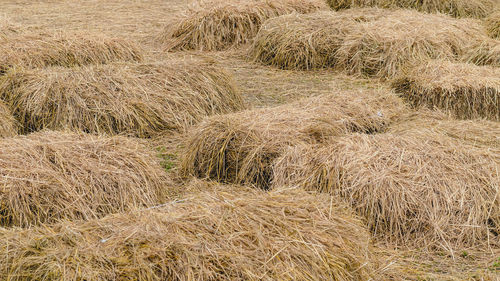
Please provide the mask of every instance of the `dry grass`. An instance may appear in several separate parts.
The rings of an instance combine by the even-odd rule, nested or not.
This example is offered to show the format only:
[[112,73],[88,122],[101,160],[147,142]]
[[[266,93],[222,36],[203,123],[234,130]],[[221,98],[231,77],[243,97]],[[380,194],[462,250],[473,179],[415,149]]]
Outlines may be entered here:
[[158,39],[166,44],[167,50],[188,50],[192,49],[201,50],[221,50],[247,43],[254,37],[263,22],[270,18],[294,12],[303,13],[308,13],[327,8],[326,4],[321,0],[236,0],[232,1],[216,0],[210,0],[208,1],[199,1],[192,7],[172,21],[160,35]]
[[4,15],[0,14],[0,40],[6,40],[7,37],[18,32],[20,28],[19,26],[13,23],[12,22],[9,17],[7,17]]
[[271,19],[265,22],[255,38],[251,51],[254,59],[263,63],[276,66],[285,69],[309,69],[331,67],[335,65],[336,59],[335,55],[336,51],[341,45],[346,35],[358,24],[349,18],[339,16],[338,14],[330,12],[319,12],[317,13],[303,15],[293,14]]
[[0,100],[0,138],[13,136],[18,133],[17,132],[18,130],[16,122],[12,114],[7,106]]
[[465,53],[462,58],[462,61],[479,65],[488,65],[498,67],[500,67],[500,41],[492,39],[490,40],[486,40],[476,44]]
[[94,34],[93,33],[30,33],[14,36],[9,36],[8,39],[0,41],[0,51],[2,55],[0,58],[0,74],[7,71],[10,68],[18,66],[27,67],[66,66],[64,67],[92,64],[101,64],[113,61],[141,61],[143,57],[142,51],[138,46],[131,42],[124,39],[112,38]]
[[450,117],[439,111],[432,111],[424,109],[416,112],[411,112],[403,116],[396,122],[391,125],[388,131],[397,134],[401,134],[409,132],[414,132],[414,133],[426,131],[444,134],[447,136],[476,147],[492,151],[496,150],[499,158],[500,156],[500,122],[486,120],[482,119],[474,120],[457,120]]
[[456,19],[442,15],[422,14],[414,11],[404,10],[391,11],[380,9],[369,8],[348,10],[338,13],[326,12],[304,15],[288,15],[268,20],[260,30],[255,39],[252,49],[252,54],[257,61],[287,69],[309,69],[330,67],[352,74],[385,78],[391,78],[398,74],[402,67],[411,62],[425,60],[431,58],[442,58],[455,59],[462,55],[470,46],[487,37],[478,21],[466,19]]
[[393,87],[397,93],[415,107],[421,107],[438,108],[450,113],[461,119],[466,119],[485,118],[496,121],[500,121],[500,69],[487,66],[477,66],[472,64],[462,63],[456,63],[445,61],[429,61],[429,62],[412,67],[403,73],[393,82]]
[[235,88],[231,76],[224,71],[208,63],[194,60],[175,59],[167,61],[148,64],[115,63],[104,65],[70,68],[56,67],[31,70],[14,70],[7,73],[0,80],[0,95],[10,107],[20,123],[24,125],[24,132],[36,131],[44,128],[53,129],[67,129],[95,133],[119,134],[123,133],[141,137],[148,137],[166,130],[182,131],[208,115],[235,111],[243,108],[242,99],[239,92]]
[[499,261],[500,253],[500,249],[493,249],[486,251],[478,249],[467,249],[456,255],[452,255],[442,252],[430,252],[423,249],[386,249],[388,247],[374,248],[375,255],[386,258],[390,268],[372,280],[412,281],[420,281],[424,280],[433,281],[443,280],[450,281],[498,281],[500,267],[493,265]]
[[169,180],[160,164],[160,160],[147,148],[135,141],[122,137],[105,138],[51,131],[47,131],[24,136],[0,139],[0,226],[18,226],[27,227],[44,223],[53,223],[62,219],[69,219],[73,220],[98,218],[104,215],[156,204],[171,192],[167,188]]
[[322,147],[314,147],[303,145],[292,148],[277,161],[275,167],[275,186],[291,185],[329,193],[351,205],[360,215],[364,216],[369,227],[376,237],[391,244],[406,247],[420,247],[450,251],[466,249],[470,246],[485,247],[499,245],[500,221],[499,189],[500,185],[500,161],[496,162],[498,156],[484,149],[475,148],[441,134],[421,131],[402,134],[387,134],[370,135],[356,134],[338,138],[333,142]]
[[181,166],[184,174],[210,178],[219,181],[253,185],[266,189],[273,177],[272,166],[274,161],[288,145],[295,145],[299,143],[311,143],[321,142],[325,139],[354,131],[370,133],[384,130],[389,123],[400,114],[405,111],[405,107],[399,99],[390,93],[373,91],[347,91],[313,97],[276,107],[244,111],[240,113],[218,116],[206,120],[193,130],[187,140]]
[[436,13],[442,13],[457,17],[467,17],[482,18],[490,14],[492,9],[499,3],[495,0],[426,0],[422,1],[414,0],[327,0],[327,1],[331,8],[336,10],[360,7],[400,8],[409,9],[415,9],[421,12]]
[[490,14],[485,20],[485,24],[488,32],[491,37],[500,39],[500,9],[495,12]]
[[4,0],[0,14],[5,14],[17,25],[32,30],[55,30],[67,32],[86,32],[105,35],[112,37],[119,36],[140,43],[147,48],[153,45],[153,39],[164,27],[167,22],[176,14],[185,9],[186,4],[192,0],[108,0],[104,2],[100,0],[89,0],[85,1],[73,0],[64,1],[56,0],[28,1]]
[[28,230],[0,230],[0,275],[9,277],[11,281],[32,279],[51,280],[240,280],[368,280],[370,272],[368,257],[368,235],[357,218],[340,206],[331,203],[330,199],[297,190],[288,190],[266,193],[254,190],[240,189],[229,191],[225,187],[212,191],[199,193],[156,209],[116,215],[83,223],[66,222],[50,227],[41,227]]

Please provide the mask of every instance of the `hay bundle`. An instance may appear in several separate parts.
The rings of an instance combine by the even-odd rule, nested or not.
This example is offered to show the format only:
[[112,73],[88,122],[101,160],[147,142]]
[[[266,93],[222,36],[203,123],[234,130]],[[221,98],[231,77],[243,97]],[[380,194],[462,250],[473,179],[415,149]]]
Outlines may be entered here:
[[479,65],[488,65],[498,67],[500,67],[500,40],[487,40],[475,45],[466,52],[462,58],[462,61]]
[[15,120],[8,107],[6,107],[4,103],[0,100],[0,138],[3,137],[7,137],[15,135],[17,132],[17,128]]
[[218,0],[198,1],[195,6],[176,19],[160,34],[159,39],[166,43],[167,49],[184,50],[196,49],[197,50],[223,50],[228,48],[246,43],[254,37],[263,22],[268,19],[277,16],[294,12],[303,13],[308,13],[322,9],[327,9],[326,3],[320,0],[236,0],[230,1]]
[[427,15],[412,11],[399,10],[386,17],[367,23],[363,23],[346,37],[342,45],[337,52],[337,68],[352,74],[390,78],[396,76],[407,63],[420,62],[430,58],[441,58],[456,59],[467,50],[470,45],[487,38],[479,23],[473,20],[452,18],[442,15]]
[[327,0],[327,2],[331,8],[336,10],[360,7],[370,7],[393,8],[415,9],[421,12],[436,13],[442,13],[457,17],[468,17],[481,18],[488,15],[498,2],[497,0],[426,0],[422,1],[414,0]]
[[256,37],[252,48],[252,52],[255,59],[264,63],[287,69],[308,69],[332,67],[336,65],[336,52],[342,45],[346,36],[354,30],[363,22],[371,22],[390,15],[394,12],[382,9],[365,8],[363,9],[354,9],[340,13],[334,13],[325,11],[304,15],[293,14],[269,20],[263,26]]
[[488,32],[491,37],[500,39],[500,10],[497,10],[497,11],[489,15],[485,20],[486,27]]
[[391,11],[375,9],[352,9],[340,13],[324,12],[306,15],[288,15],[268,20],[262,27],[256,37],[252,49],[253,56],[258,61],[283,68],[304,69],[331,67],[352,74],[389,78],[395,76],[405,64],[430,58],[444,58],[455,59],[471,45],[487,37],[479,23],[473,20],[456,19],[441,15],[422,14],[414,11],[401,10]]
[[307,69],[329,67],[334,66],[336,61],[335,53],[342,43],[344,38],[351,30],[357,26],[357,23],[350,18],[340,17],[336,14],[329,12],[321,12],[304,15],[291,14],[266,21],[255,38],[252,48],[252,54],[255,59],[263,63],[280,67],[286,69]]
[[8,39],[0,41],[0,74],[15,66],[32,67],[43,67],[56,65],[65,67],[82,65],[107,63],[113,61],[141,61],[143,56],[141,51],[138,46],[127,40],[115,38],[109,38],[92,34],[83,33],[79,34],[71,34],[57,33],[55,34],[28,34],[8,37]]
[[418,131],[401,135],[391,134],[368,135],[356,134],[339,138],[334,142],[323,147],[300,146],[290,149],[275,165],[275,186],[294,185],[330,193],[351,205],[360,215],[364,216],[372,232],[382,240],[402,246],[410,246],[436,248],[452,251],[467,246],[484,246],[489,243],[498,245],[500,229],[500,204],[498,194],[500,180],[498,159],[487,150],[474,148],[440,134],[423,131]]
[[167,193],[164,184],[168,180],[158,158],[145,147],[132,140],[121,137],[105,138],[51,131],[47,131],[24,136],[0,139],[0,226],[20,226],[25,227],[45,223],[50,223],[63,219],[89,219],[138,207],[150,206],[164,200]]
[[415,107],[423,106],[432,108],[436,107],[451,113],[455,116],[462,119],[486,118],[491,120],[500,121],[500,69],[486,66],[478,66],[471,64],[442,61],[430,61],[430,62],[410,68],[393,82],[393,86],[396,92]]
[[46,128],[53,129],[67,129],[95,133],[119,134],[126,133],[141,137],[148,137],[165,130],[176,130],[181,131],[209,114],[226,113],[243,108],[241,96],[236,90],[228,73],[209,64],[190,60],[172,60],[153,64],[137,64],[121,63],[73,68],[56,67],[32,70],[16,70],[8,72],[0,81],[0,95],[11,108],[14,114],[23,125],[26,133]]
[[405,110],[403,105],[399,99],[390,93],[370,91],[362,92],[342,92],[305,99],[289,104],[271,108],[251,110],[238,113],[214,117],[206,120],[194,129],[188,138],[181,166],[184,174],[210,178],[219,181],[253,185],[266,189],[273,177],[272,166],[274,161],[288,145],[295,145],[299,143],[316,143],[333,136],[341,135],[353,131],[370,133],[381,131],[399,114]]
[[0,230],[0,275],[9,276],[10,280],[23,280],[32,278],[66,280],[260,280],[368,280],[370,272],[368,258],[368,236],[357,218],[337,205],[332,205],[328,198],[312,195],[295,190],[268,193],[241,189],[233,192],[220,191],[204,192],[159,209],[116,215],[83,223],[66,222],[50,227],[43,227],[26,230]]

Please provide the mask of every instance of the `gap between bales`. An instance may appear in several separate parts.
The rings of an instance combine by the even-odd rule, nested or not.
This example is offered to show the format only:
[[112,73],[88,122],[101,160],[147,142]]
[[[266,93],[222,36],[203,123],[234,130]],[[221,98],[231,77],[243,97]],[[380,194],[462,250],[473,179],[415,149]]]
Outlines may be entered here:
[[490,14],[493,9],[498,5],[498,1],[494,0],[428,0],[424,1],[420,0],[327,0],[327,2],[331,8],[335,10],[364,7],[396,8],[411,9],[415,9],[421,12],[434,13],[441,13],[450,15],[456,17],[464,17],[483,18]]
[[303,13],[308,13],[327,8],[326,4],[320,0],[255,0],[251,1],[243,0],[229,1],[213,0],[211,1],[200,1],[196,3],[194,7],[186,11],[171,22],[162,33],[158,36],[158,40],[166,44],[166,50],[203,50],[208,51],[223,50],[246,43],[252,39],[258,31],[262,23],[267,19],[294,12]]
[[154,153],[136,141],[122,137],[95,137],[89,135],[50,131],[45,131],[25,136],[0,139],[0,226],[5,227],[17,226],[28,227],[45,223],[52,223],[62,220],[84,220],[102,217],[107,214],[120,212],[136,208],[155,205],[165,200],[170,194],[174,195],[175,191],[166,189],[170,181]]
[[0,100],[0,138],[4,137],[8,137],[16,135],[18,131],[17,124],[15,120],[15,119],[7,106]]
[[273,177],[272,168],[273,162],[287,146],[302,143],[311,144],[321,142],[331,137],[353,132],[373,133],[382,131],[396,118],[406,110],[405,105],[393,94],[389,92],[372,90],[373,91],[339,91],[334,93],[303,99],[293,103],[271,108],[249,110],[238,113],[217,116],[207,119],[194,128],[187,139],[181,162],[181,169],[184,176],[193,175],[202,178],[208,178],[223,182],[254,185],[261,188],[267,189]]
[[177,59],[163,62],[146,64],[122,63],[112,63],[105,65],[87,66],[71,68],[54,67],[43,69],[18,69],[10,71],[0,78],[0,96],[12,110],[14,115],[24,127],[23,132],[27,133],[44,129],[67,129],[91,133],[128,134],[140,137],[150,137],[166,130],[183,131],[207,115],[233,112],[244,108],[241,95],[235,87],[231,76],[223,70],[210,64],[194,60]]
[[49,227],[39,227],[26,230],[10,230],[0,229],[0,274],[13,280],[24,280],[28,278],[71,280],[106,280],[123,279],[146,280],[355,280],[368,280],[372,272],[369,256],[369,236],[358,219],[343,207],[332,203],[328,198],[296,190],[282,190],[269,193],[241,188],[230,192],[225,187],[212,191],[199,193],[157,209],[132,212],[80,223],[66,222]]
[[306,145],[293,147],[276,162],[274,169],[274,186],[298,186],[310,190],[316,190],[330,193],[353,207],[359,215],[363,216],[372,232],[379,240],[403,247],[422,247],[433,250],[459,251],[468,247],[480,247],[484,249],[493,245],[499,246],[500,220],[500,204],[498,194],[500,183],[500,163],[498,156],[483,148],[479,149],[472,147],[441,134],[419,130],[399,135],[388,133],[373,135],[355,134],[337,138],[332,142],[322,146],[313,147]]
[[418,107],[424,106],[432,108],[436,107],[452,114],[459,119],[465,119],[486,118],[495,121],[500,121],[500,69],[486,66],[478,66],[471,64],[434,60],[409,68],[393,81],[392,85],[396,92],[413,106]]
[[143,52],[138,46],[131,42],[124,39],[114,38],[109,38],[104,36],[88,33],[56,33],[52,34],[46,33],[25,33],[18,35],[9,37],[0,41],[0,75],[13,67],[25,67],[32,68],[52,66],[62,66],[66,67],[77,66],[92,64],[104,64],[113,61],[142,61],[143,57]]
[[305,15],[293,14],[270,19],[263,24],[253,43],[251,54],[256,61],[286,69],[304,69],[331,68],[351,74],[370,77],[391,78],[398,74],[405,65],[411,62],[437,58],[458,59],[473,45],[488,37],[477,20],[463,19],[456,19],[443,15],[423,14],[415,11],[403,10],[388,10],[372,8],[347,10],[340,12],[320,12]]

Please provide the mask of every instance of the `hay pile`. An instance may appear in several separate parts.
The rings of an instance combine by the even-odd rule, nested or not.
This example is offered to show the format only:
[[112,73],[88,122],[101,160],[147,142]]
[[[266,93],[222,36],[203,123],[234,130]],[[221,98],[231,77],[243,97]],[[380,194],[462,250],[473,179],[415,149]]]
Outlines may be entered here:
[[24,136],[0,139],[0,226],[19,226],[26,227],[44,223],[52,223],[62,219],[90,219],[138,207],[155,205],[169,194],[164,185],[168,179],[156,156],[149,149],[130,139],[121,137],[105,138],[51,131],[46,131]]
[[17,132],[18,129],[16,125],[16,122],[8,107],[6,107],[4,103],[0,100],[0,138],[14,136]]
[[105,65],[87,66],[71,68],[53,67],[44,69],[24,70],[19,69],[8,72],[0,80],[0,97],[9,105],[19,122],[23,124],[25,133],[45,129],[68,129],[93,133],[119,134],[124,133],[140,137],[148,137],[165,130],[176,130],[181,131],[208,115],[235,111],[243,108],[242,98],[235,88],[229,74],[214,66],[199,61],[180,59],[148,64],[114,63]]
[[11,280],[41,279],[74,280],[331,280],[368,280],[371,272],[368,257],[368,235],[357,218],[343,208],[331,203],[329,198],[294,190],[267,193],[242,189],[231,192],[221,190],[200,193],[158,209],[116,215],[83,223],[66,222],[50,227],[43,227],[26,230],[0,230],[0,275],[9,276]]
[[500,121],[500,69],[487,66],[478,66],[471,64],[435,60],[422,64],[410,68],[403,73],[393,82],[393,87],[397,93],[415,107],[425,106],[431,108],[438,108],[451,113],[458,118],[463,119],[485,118],[496,121]]
[[500,40],[486,40],[482,42],[475,45],[466,52],[462,57],[462,61],[479,65],[488,65],[498,67],[500,67]]
[[415,9],[421,12],[436,13],[441,13],[448,14],[455,17],[467,17],[482,18],[490,14],[493,8],[498,4],[498,0],[415,0],[327,0],[327,2],[331,8],[336,10],[360,7],[370,7],[393,8]]
[[336,51],[341,45],[346,35],[358,25],[352,18],[342,17],[335,13],[327,12],[312,13],[314,14],[301,15],[293,14],[271,19],[265,22],[255,38],[252,48],[252,54],[255,59],[263,63],[280,67],[286,69],[305,69],[331,67],[335,65],[336,59],[335,55]]
[[500,39],[500,9],[495,12],[490,14],[485,20],[485,24],[488,32],[491,37]]
[[289,69],[309,69],[329,67],[352,74],[385,78],[394,77],[407,62],[422,61],[431,58],[442,58],[455,59],[462,55],[469,47],[488,37],[478,21],[466,19],[456,19],[442,15],[421,14],[415,11],[405,10],[390,11],[381,9],[368,8],[347,10],[342,12],[321,12],[305,15],[287,15],[266,21],[255,38],[251,51],[254,59],[263,63]]
[[360,215],[364,216],[372,232],[380,239],[400,246],[423,247],[434,249],[456,250],[471,246],[499,245],[500,221],[500,204],[498,194],[500,183],[500,161],[486,149],[477,149],[441,134],[418,131],[400,135],[388,133],[375,135],[356,134],[338,138],[333,142],[322,147],[300,146],[292,148],[276,162],[274,184],[278,186],[287,185],[300,186],[310,190],[318,190],[330,193],[351,205]]
[[138,46],[131,42],[123,39],[113,38],[109,38],[86,33],[68,34],[63,33],[47,34],[33,34],[30,33],[16,36],[9,36],[8,39],[0,41],[0,74],[6,72],[9,68],[17,66],[30,67],[43,67],[56,65],[65,67],[82,65],[107,63],[113,61],[141,61],[143,56],[142,52]]
[[181,166],[184,175],[192,175],[203,178],[207,177],[218,181],[252,185],[266,189],[273,178],[272,167],[274,161],[287,146],[302,143],[314,143],[321,142],[330,137],[352,132],[360,132],[371,133],[384,130],[391,121],[401,113],[405,111],[405,107],[400,100],[391,93],[372,91],[363,91],[339,92],[305,99],[292,103],[272,108],[256,109],[233,114],[218,116],[205,120],[192,131],[186,143]]
[[166,43],[167,49],[184,50],[196,49],[197,50],[223,50],[228,48],[246,43],[254,37],[263,22],[270,18],[294,12],[303,13],[308,13],[327,8],[326,4],[321,0],[234,0],[230,1],[220,0],[213,0],[209,1],[201,1],[197,2],[195,7],[191,8],[182,15],[170,23],[164,31],[160,34],[159,39]]

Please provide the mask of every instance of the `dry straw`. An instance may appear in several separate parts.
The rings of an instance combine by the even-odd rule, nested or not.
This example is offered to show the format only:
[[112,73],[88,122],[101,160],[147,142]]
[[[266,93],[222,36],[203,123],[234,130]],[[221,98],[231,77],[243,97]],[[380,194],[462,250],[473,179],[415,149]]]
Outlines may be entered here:
[[401,116],[399,120],[393,123],[387,131],[397,134],[411,132],[415,133],[425,131],[444,134],[449,137],[473,146],[491,151],[496,151],[500,160],[500,122],[486,120],[482,119],[472,120],[458,120],[454,119],[440,111],[433,111],[425,109],[415,112],[410,112]]
[[17,134],[17,130],[18,130],[16,122],[12,114],[7,106],[0,100],[0,138],[13,136]]
[[458,118],[463,119],[485,118],[496,121],[500,121],[500,69],[487,66],[477,66],[472,64],[462,63],[456,63],[436,60],[415,66],[410,68],[399,76],[393,83],[393,87],[397,93],[415,107],[419,107],[423,106],[433,108],[438,108],[451,113]]
[[336,10],[360,7],[400,8],[409,9],[415,9],[422,12],[435,13],[442,13],[457,17],[467,17],[482,18],[490,14],[493,8],[498,4],[498,0],[416,0],[327,0],[327,1],[331,8]]
[[483,148],[474,148],[442,134],[420,130],[403,134],[388,133],[375,135],[356,134],[338,138],[333,142],[321,147],[299,146],[292,148],[277,161],[275,167],[275,186],[291,185],[329,193],[351,205],[360,215],[364,216],[369,227],[377,238],[402,247],[424,247],[430,249],[443,249],[451,252],[473,246],[485,247],[489,245],[498,245],[500,229],[500,205],[499,201],[500,175],[500,162],[498,156]]
[[465,53],[462,58],[462,61],[472,63],[479,65],[488,65],[498,67],[500,67],[500,40],[489,39],[491,40],[485,40],[477,44],[476,44]]
[[183,50],[195,49],[198,50],[223,50],[228,48],[246,43],[254,37],[263,22],[268,19],[277,16],[294,12],[303,13],[313,12],[322,9],[327,9],[327,5],[321,0],[236,0],[232,1],[220,0],[214,0],[210,1],[199,1],[194,6],[172,21],[159,36],[159,40],[165,43],[168,49]]
[[256,109],[233,114],[218,116],[206,120],[194,129],[188,138],[182,158],[182,170],[185,175],[194,175],[202,178],[206,177],[224,182],[255,185],[261,188],[267,188],[273,177],[272,170],[272,165],[275,160],[287,146],[302,143],[314,143],[321,142],[330,137],[345,134],[353,131],[370,133],[384,130],[394,118],[404,111],[405,107],[400,100],[391,93],[374,91],[339,91],[335,93],[305,99],[292,103],[272,108]]
[[30,70],[16,69],[8,72],[0,80],[0,97],[4,99],[24,128],[25,133],[45,128],[54,129],[67,129],[95,133],[117,134],[122,133],[130,134],[140,137],[149,137],[165,130],[174,130],[181,131],[208,115],[235,111],[243,108],[241,94],[236,90],[230,75],[217,67],[199,61],[180,59],[148,64],[113,63],[105,65],[87,66],[76,68],[54,67]]
[[0,230],[0,275],[9,277],[11,281],[32,279],[53,280],[211,280],[368,280],[371,272],[369,261],[368,245],[369,237],[357,218],[340,206],[331,203],[329,198],[295,190],[266,193],[255,190],[241,189],[230,191],[225,188],[208,192],[202,192],[157,209],[116,215],[83,223],[66,222],[50,227],[41,227],[28,230]]
[[264,23],[254,41],[252,52],[255,60],[282,68],[295,69],[309,69],[329,67],[352,74],[385,78],[394,77],[409,62],[425,60],[431,58],[442,58],[455,59],[462,55],[470,46],[488,37],[477,20],[456,19],[443,15],[422,14],[416,11],[404,10],[391,11],[373,8],[347,10],[342,12],[321,12],[305,15],[293,14],[271,19]]
[[104,215],[156,204],[168,195],[165,185],[168,179],[155,154],[134,140],[118,137],[108,138],[49,131],[23,136],[0,139],[0,226],[6,227],[15,226],[27,227],[44,223],[52,223],[62,219],[69,219],[73,220],[98,218]]
[[500,9],[495,12],[490,14],[485,20],[485,24],[488,32],[491,37],[500,39]]
[[6,40],[7,37],[16,33],[21,29],[18,25],[14,24],[10,19],[4,15],[0,15],[0,40]]
[[93,34],[83,33],[70,34],[62,33],[47,34],[43,33],[37,34],[31,33],[14,36],[10,36],[6,39],[0,41],[0,74],[15,66],[32,67],[43,67],[56,65],[63,66],[72,66],[92,64],[97,64],[120,60],[125,61],[141,61],[143,56],[141,49],[133,43],[124,39],[112,38]]

